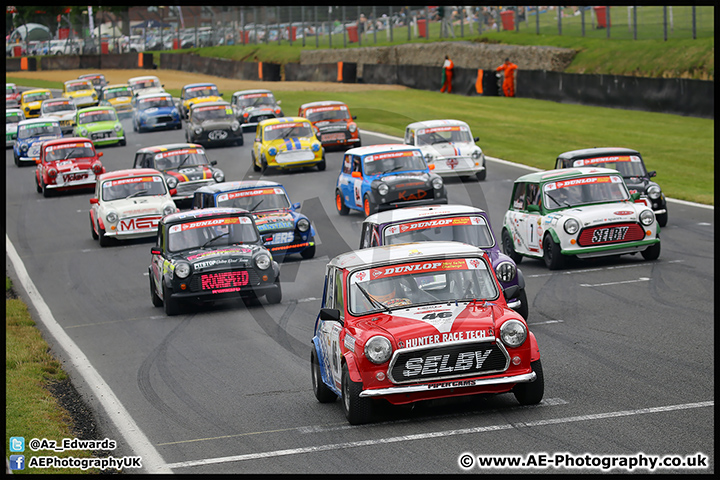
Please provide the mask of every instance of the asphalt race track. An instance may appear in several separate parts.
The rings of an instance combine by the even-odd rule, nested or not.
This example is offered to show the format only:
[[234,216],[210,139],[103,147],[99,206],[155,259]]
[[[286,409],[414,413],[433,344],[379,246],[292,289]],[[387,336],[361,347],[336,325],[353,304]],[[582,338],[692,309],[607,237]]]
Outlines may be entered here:
[[[530,306],[529,323],[539,342],[545,374],[545,398],[539,406],[520,407],[512,394],[483,398],[463,398],[405,407],[383,407],[376,423],[352,428],[346,421],[339,404],[319,404],[313,396],[310,377],[310,342],[320,303],[326,262],[336,255],[358,247],[362,216],[358,211],[342,217],[335,211],[333,192],[343,152],[329,152],[327,171],[269,172],[264,177],[284,184],[291,198],[314,223],[319,243],[315,259],[288,258],[282,265],[283,303],[247,307],[239,300],[188,309],[185,314],[169,318],[151,304],[147,271],[153,239],[135,240],[102,249],[90,236],[89,193],[64,194],[48,199],[37,193],[33,181],[34,167],[16,167],[9,148],[6,152],[6,239],[17,252],[32,282],[62,330],[78,346],[130,417],[125,421],[105,412],[106,391],[81,379],[82,371],[52,338],[48,341],[70,371],[79,389],[98,413],[101,429],[120,446],[112,455],[141,455],[145,470],[181,473],[482,473],[600,473],[599,457],[638,458],[678,455],[676,467],[653,470],[660,473],[714,472],[714,210],[677,202],[669,203],[669,223],[662,231],[662,251],[657,261],[647,262],[639,255],[592,261],[574,261],[565,270],[550,272],[541,261],[526,259],[519,265],[525,275]],[[513,180],[528,171],[525,167],[489,160],[487,181],[447,180],[451,203],[471,204],[488,210],[497,235],[509,200]],[[132,167],[134,152],[141,147],[184,141],[183,130],[139,134],[132,131],[131,122],[123,119],[127,140],[126,147],[100,147],[107,171]],[[246,133],[244,146],[207,149],[208,156],[224,170],[227,180],[258,179],[250,164],[252,136]],[[529,468],[506,470],[478,467],[479,455],[529,460]],[[31,297],[19,284],[16,271],[6,255],[7,270],[20,295],[29,303]],[[683,455],[694,459],[698,453],[707,457],[701,470],[685,469]],[[363,145],[398,141],[363,132]],[[542,461],[542,455],[565,462],[557,469]],[[145,443],[125,434],[137,426]],[[631,471],[650,472],[641,465]]]

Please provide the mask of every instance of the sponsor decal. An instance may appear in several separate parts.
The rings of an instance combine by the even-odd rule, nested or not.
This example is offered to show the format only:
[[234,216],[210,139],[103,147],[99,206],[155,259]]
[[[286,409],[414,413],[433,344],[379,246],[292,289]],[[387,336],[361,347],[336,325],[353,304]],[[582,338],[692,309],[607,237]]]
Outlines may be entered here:
[[302,243],[287,245],[270,247],[269,250],[272,252],[274,252],[286,250],[298,248],[302,248],[311,246],[315,243],[313,242],[306,242]]
[[[225,105],[216,105],[214,106],[208,106],[196,107],[192,110],[197,111],[202,111],[223,110],[228,110]],[[230,112],[232,111],[230,108]]]
[[403,151],[382,153],[364,156],[364,161],[369,162],[376,161],[388,158],[393,158],[413,156],[418,155],[418,152],[413,150],[408,151]]
[[196,154],[205,154],[204,150],[199,148],[185,148],[187,149],[182,149],[163,152],[159,153],[155,155],[155,159],[164,158],[171,156],[177,155]]
[[419,190],[414,193],[409,193],[406,191],[401,191],[398,195],[398,200],[403,201],[420,200],[428,196],[428,192],[423,190]]
[[306,113],[309,114],[313,113],[329,111],[338,110],[342,111],[347,110],[347,106],[343,105],[335,105],[331,106],[315,107],[307,109]]
[[463,352],[456,354],[434,355],[426,357],[417,357],[408,359],[405,364],[405,368],[402,372],[403,377],[410,378],[416,376],[443,373],[449,373],[470,370],[480,370],[483,364],[492,352],[492,348]]
[[256,224],[258,231],[262,232],[274,230],[294,229],[294,222],[291,220],[285,220],[284,218],[272,217],[256,217]]
[[65,182],[77,181],[82,180],[88,178],[88,174],[85,172],[83,173],[72,173],[63,175],[63,178]]
[[627,215],[631,215],[635,212],[631,211],[615,211],[617,212],[612,212],[616,215],[626,216]]
[[191,91],[210,90],[214,89],[217,87],[210,85],[206,86],[200,86],[192,87],[185,90],[187,91]]
[[433,383],[427,385],[428,390],[437,389],[451,388],[456,387],[468,387],[477,385],[475,380],[460,380],[458,381],[452,381]]
[[[624,162],[637,161],[628,156],[604,156],[606,157],[586,158],[588,159],[575,160],[573,163],[573,167],[580,167],[590,165],[602,164],[608,162]],[[637,159],[639,157],[632,156]]]
[[121,219],[119,223],[119,231],[132,231],[136,230],[157,229],[158,223],[162,216],[154,216],[152,217],[137,218],[125,219]]
[[282,123],[270,125],[265,127],[265,131],[268,131],[277,129],[281,129],[298,127],[302,127],[307,125],[306,123],[302,122],[297,122],[295,123]]
[[421,135],[427,133],[439,132],[454,131],[468,131],[469,129],[464,126],[442,126],[440,127],[434,127],[419,129],[417,134]]
[[484,220],[480,217],[454,217],[448,218],[430,220],[418,222],[408,223],[390,227],[385,232],[385,236],[390,236],[411,231],[429,229],[437,227],[455,226],[462,225],[481,225],[485,224]]
[[44,123],[34,123],[26,125],[23,125],[19,126],[20,131],[21,130],[25,130],[38,127],[52,127],[56,125],[56,124],[51,122],[48,122]]
[[624,240],[626,234],[629,228],[630,227],[625,226],[623,227],[619,227],[603,228],[595,230],[593,233],[591,241],[593,243],[599,243],[620,241]]
[[266,97],[271,96],[267,93],[254,93],[256,94],[251,94],[243,95],[239,98],[243,99],[255,98],[262,97]]
[[446,260],[441,260],[411,263],[400,265],[384,266],[356,272],[351,277],[351,284],[355,284],[365,278],[373,279],[383,278],[411,273],[428,273],[439,272],[447,270],[459,270],[472,268],[468,260],[464,259],[450,259]]
[[160,100],[171,100],[171,97],[163,96],[156,96],[158,97],[154,97],[144,98],[140,100],[140,103],[148,103]]
[[551,191],[557,189],[581,185],[605,183],[618,183],[622,181],[619,177],[613,176],[596,176],[592,177],[589,177],[565,180],[563,181],[558,181],[549,183],[544,186],[544,191]]
[[446,162],[447,165],[450,169],[454,169],[459,163],[458,159],[456,158],[449,158],[451,159],[447,159]]
[[270,195],[274,194],[283,195],[284,191],[279,188],[261,188],[263,189],[258,189],[241,191],[224,194],[218,196],[218,201],[226,200],[250,196],[266,195]]
[[[242,253],[247,254],[252,252],[251,248],[237,246],[235,247],[230,247],[201,253],[187,257],[187,260],[191,262],[195,260],[207,257],[220,256],[226,254]],[[222,259],[218,259],[218,264],[223,263]],[[230,263],[234,263],[231,261],[234,259],[230,259]]]
[[115,180],[103,182],[103,188],[115,186],[128,184],[132,184],[146,182],[162,182],[161,178],[157,176],[153,176],[149,177],[133,177]]
[[173,233],[193,229],[224,225],[239,224],[249,224],[253,222],[247,217],[231,217],[227,218],[219,218],[186,223],[171,226],[168,233]]
[[[245,286],[249,283],[249,275],[247,271],[244,270],[240,271],[236,271],[205,274],[201,275],[201,290],[213,290],[213,293],[220,293],[219,289],[226,289]],[[241,289],[237,288],[234,290],[229,291],[236,291]]]
[[355,350],[356,338],[349,334],[346,334],[344,340],[344,344],[347,349],[353,352],[355,352]]
[[79,115],[79,118],[83,118],[96,115],[109,114],[113,113],[113,111],[109,110],[95,110],[97,111],[84,112]]
[[[449,332],[439,334],[429,335],[421,337],[412,338],[404,340],[404,348],[409,348],[442,343],[455,342],[469,340],[477,340],[487,338],[486,330],[469,330],[471,331]],[[451,312],[439,312],[448,314]]]
[[196,269],[201,269],[212,266],[216,265],[216,260],[209,260],[207,261],[197,262],[193,264],[193,268]]

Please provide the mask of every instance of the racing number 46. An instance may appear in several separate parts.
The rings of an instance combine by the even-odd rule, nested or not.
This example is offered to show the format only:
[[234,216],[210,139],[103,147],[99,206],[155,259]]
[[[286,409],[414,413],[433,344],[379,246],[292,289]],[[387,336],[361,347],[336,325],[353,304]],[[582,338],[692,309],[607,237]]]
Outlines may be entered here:
[[423,320],[433,320],[437,318],[447,318],[452,316],[452,312],[440,312],[438,313],[429,313],[422,317]]

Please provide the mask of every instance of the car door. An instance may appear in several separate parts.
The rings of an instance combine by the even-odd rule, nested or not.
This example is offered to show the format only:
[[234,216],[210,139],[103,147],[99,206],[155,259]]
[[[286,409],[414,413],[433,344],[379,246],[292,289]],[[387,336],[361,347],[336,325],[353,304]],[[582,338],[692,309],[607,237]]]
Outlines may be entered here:
[[344,156],[342,169],[338,179],[338,187],[340,190],[344,203],[348,206],[354,206],[354,203],[352,189],[352,182],[353,178],[351,177],[352,167],[352,155],[346,154]]
[[527,241],[527,245],[529,252],[538,255],[542,255],[542,233],[543,233],[540,210],[540,185],[536,183],[527,183],[525,190],[525,206],[526,210],[525,223],[525,234]]
[[327,284],[325,301],[324,302],[325,308],[334,308],[340,311],[340,321],[335,321],[321,320],[318,329],[318,336],[320,341],[321,353],[321,357],[320,362],[323,364],[324,370],[330,381],[337,389],[340,389],[342,369],[342,354],[339,337],[343,327],[344,319],[344,307],[342,287],[342,271],[334,267],[329,267],[326,278]]
[[511,205],[506,215],[505,223],[512,238],[515,250],[519,253],[530,253],[527,247],[526,234],[527,229],[526,224],[525,201],[526,201],[526,182],[515,183],[511,201]]
[[[163,296],[163,275],[164,259],[163,255],[153,254],[151,256],[151,267],[150,275],[156,292],[161,299]],[[165,252],[164,237],[164,224],[158,226],[156,247]]]

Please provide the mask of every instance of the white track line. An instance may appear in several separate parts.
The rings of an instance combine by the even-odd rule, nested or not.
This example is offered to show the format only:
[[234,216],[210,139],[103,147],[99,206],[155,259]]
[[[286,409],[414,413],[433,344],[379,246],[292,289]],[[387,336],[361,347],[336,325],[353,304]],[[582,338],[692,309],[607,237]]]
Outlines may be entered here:
[[6,234],[6,251],[20,282],[38,313],[39,319],[45,326],[54,339],[66,353],[69,360],[94,394],[106,413],[135,455],[142,457],[142,464],[145,471],[151,473],[173,473],[171,470],[104,380],[80,349],[53,317],[52,313],[32,281],[23,263],[8,236]]
[[487,426],[432,432],[384,438],[298,448],[255,453],[240,455],[174,463],[169,464],[169,468],[181,468],[276,457],[335,450],[419,440],[448,437],[452,436],[524,428],[606,419],[697,408],[714,406],[714,401],[706,401],[686,404],[621,411],[524,422],[511,423]]

